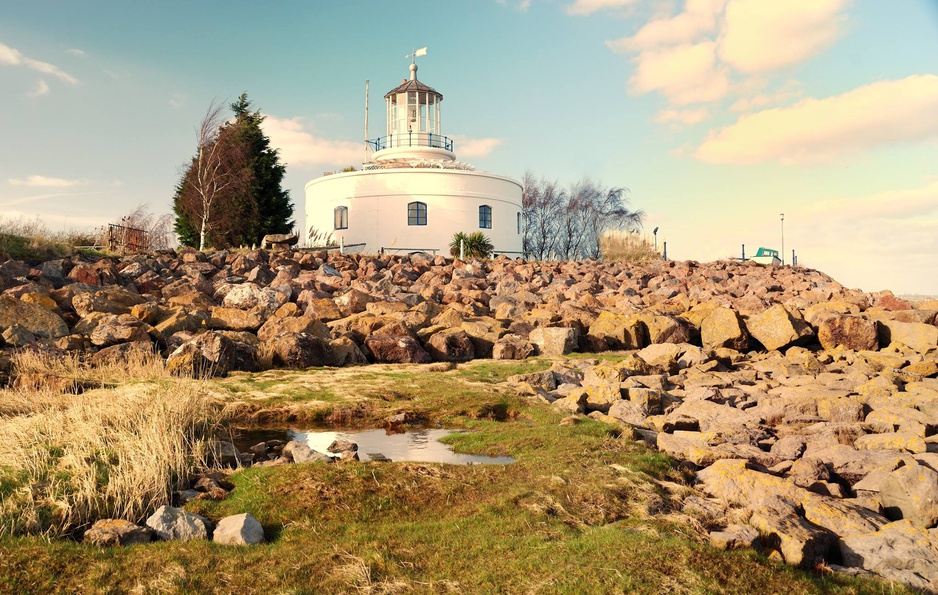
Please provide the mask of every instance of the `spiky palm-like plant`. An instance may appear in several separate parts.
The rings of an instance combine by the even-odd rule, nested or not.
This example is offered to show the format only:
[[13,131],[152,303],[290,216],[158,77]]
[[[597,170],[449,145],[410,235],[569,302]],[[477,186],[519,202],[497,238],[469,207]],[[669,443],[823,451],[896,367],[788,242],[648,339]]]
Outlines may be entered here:
[[454,235],[450,245],[450,252],[452,256],[459,257],[460,253],[460,246],[462,242],[464,255],[467,258],[488,258],[492,254],[494,247],[490,239],[481,232],[474,232],[467,234],[464,232],[458,232]]

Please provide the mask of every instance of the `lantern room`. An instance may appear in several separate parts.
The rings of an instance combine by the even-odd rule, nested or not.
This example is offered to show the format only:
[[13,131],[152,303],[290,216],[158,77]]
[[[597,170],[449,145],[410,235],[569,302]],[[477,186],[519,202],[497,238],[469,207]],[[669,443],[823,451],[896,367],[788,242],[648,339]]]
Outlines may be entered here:
[[453,141],[441,134],[441,112],[442,94],[417,79],[417,65],[413,61],[410,66],[410,80],[406,79],[397,87],[385,95],[387,111],[387,135],[370,142],[375,153],[372,158],[377,161],[410,157],[454,160]]

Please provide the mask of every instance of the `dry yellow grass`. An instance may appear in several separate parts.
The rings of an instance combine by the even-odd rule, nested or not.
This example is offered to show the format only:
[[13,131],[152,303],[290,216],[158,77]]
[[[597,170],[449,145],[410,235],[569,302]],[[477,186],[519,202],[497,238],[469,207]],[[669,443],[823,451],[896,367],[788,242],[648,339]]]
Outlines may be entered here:
[[604,261],[618,261],[636,264],[642,264],[660,258],[653,245],[638,232],[623,230],[608,230],[601,235],[599,243],[602,256]]
[[0,480],[0,535],[29,533],[61,534],[86,527],[96,519],[112,517],[138,521],[158,506],[170,503],[173,490],[182,488],[190,473],[204,464],[205,446],[220,426],[222,408],[220,403],[205,396],[202,382],[190,380],[158,380],[166,375],[152,361],[90,369],[73,360],[41,358],[19,353],[16,360],[17,370],[82,378],[148,378],[153,381],[124,384],[119,388],[99,388],[79,395],[55,393],[50,387],[36,390],[10,389],[0,391]]

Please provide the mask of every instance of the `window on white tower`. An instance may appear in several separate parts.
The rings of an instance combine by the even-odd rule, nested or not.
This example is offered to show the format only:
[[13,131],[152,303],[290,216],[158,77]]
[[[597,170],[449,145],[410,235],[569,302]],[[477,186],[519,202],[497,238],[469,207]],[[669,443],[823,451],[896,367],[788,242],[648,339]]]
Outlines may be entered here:
[[408,226],[427,226],[427,205],[422,202],[412,202],[408,204]]
[[479,208],[479,227],[483,229],[492,229],[492,208],[487,205],[481,205]]
[[334,208],[334,230],[347,229],[348,227],[348,208],[344,206]]

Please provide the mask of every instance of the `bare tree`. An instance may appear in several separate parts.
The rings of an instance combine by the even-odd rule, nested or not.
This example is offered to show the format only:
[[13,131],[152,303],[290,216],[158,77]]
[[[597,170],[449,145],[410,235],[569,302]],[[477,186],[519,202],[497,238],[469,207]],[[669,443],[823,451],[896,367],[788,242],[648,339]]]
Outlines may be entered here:
[[528,171],[524,177],[523,210],[525,219],[524,240],[524,250],[529,257],[540,260],[553,259],[599,258],[601,254],[599,243],[600,237],[606,229],[636,230],[640,228],[644,217],[644,211],[628,209],[628,190],[624,188],[607,188],[586,177],[564,190],[555,182],[536,178]]
[[197,152],[188,171],[183,176],[179,207],[198,227],[200,250],[204,250],[209,234],[224,235],[232,222],[236,220],[233,211],[240,207],[230,199],[245,192],[251,181],[251,169],[246,166],[247,148],[241,135],[228,133],[223,114],[223,106],[213,101],[196,131],[197,135]]

